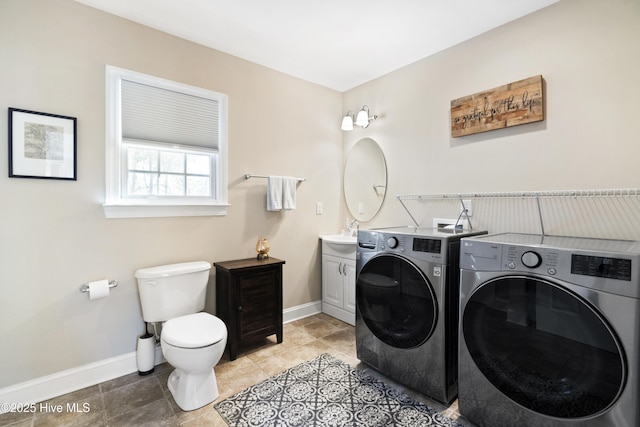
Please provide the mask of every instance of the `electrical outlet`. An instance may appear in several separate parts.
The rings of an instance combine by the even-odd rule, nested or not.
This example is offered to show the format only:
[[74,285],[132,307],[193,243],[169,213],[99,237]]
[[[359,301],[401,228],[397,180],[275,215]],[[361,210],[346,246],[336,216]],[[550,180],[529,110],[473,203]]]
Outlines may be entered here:
[[[472,200],[470,199],[463,199],[462,202],[463,205],[464,203],[464,210],[465,208],[467,212],[467,216],[471,217],[472,215]],[[463,213],[463,209],[461,205],[461,213]],[[464,214],[462,215],[463,219],[465,217]]]
[[318,215],[322,215],[323,213],[323,203],[321,202],[316,202],[316,214]]

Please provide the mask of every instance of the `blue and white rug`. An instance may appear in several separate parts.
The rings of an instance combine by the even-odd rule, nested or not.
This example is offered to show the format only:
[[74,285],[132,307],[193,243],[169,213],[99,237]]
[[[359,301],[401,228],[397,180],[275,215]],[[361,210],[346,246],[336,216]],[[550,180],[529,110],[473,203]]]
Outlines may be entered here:
[[337,426],[411,426],[462,427],[461,425],[437,412],[396,389],[353,368],[347,364],[327,354],[322,354],[316,358],[289,369],[273,377],[240,392],[213,406],[230,426]]

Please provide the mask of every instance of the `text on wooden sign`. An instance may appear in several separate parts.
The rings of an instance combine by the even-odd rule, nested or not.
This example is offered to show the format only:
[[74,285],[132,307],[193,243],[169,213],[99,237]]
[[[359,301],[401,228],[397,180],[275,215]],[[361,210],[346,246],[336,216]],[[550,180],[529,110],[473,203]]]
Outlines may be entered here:
[[544,120],[543,111],[542,75],[538,75],[482,92],[456,99],[451,102],[451,134],[453,138],[467,135],[540,121]]

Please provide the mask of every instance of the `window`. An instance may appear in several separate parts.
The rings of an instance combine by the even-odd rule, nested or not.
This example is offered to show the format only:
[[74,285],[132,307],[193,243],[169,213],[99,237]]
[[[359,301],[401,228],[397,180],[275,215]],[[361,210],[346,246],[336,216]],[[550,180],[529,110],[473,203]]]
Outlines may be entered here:
[[225,215],[227,207],[226,95],[114,67],[106,66],[107,105],[106,178],[106,200],[103,206],[107,218],[138,217]]

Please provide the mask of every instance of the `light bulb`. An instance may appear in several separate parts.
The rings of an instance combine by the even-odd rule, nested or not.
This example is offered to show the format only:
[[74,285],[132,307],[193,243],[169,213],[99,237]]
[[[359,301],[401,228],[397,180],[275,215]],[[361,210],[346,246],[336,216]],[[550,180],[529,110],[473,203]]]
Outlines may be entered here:
[[358,112],[355,124],[364,128],[366,128],[369,124],[369,120],[368,107],[364,107]]
[[342,121],[341,128],[341,130],[345,131],[349,131],[353,130],[353,119],[349,112],[344,117]]

